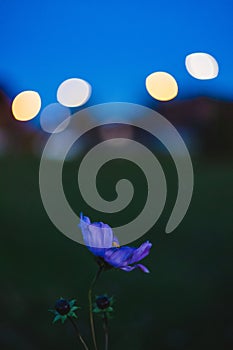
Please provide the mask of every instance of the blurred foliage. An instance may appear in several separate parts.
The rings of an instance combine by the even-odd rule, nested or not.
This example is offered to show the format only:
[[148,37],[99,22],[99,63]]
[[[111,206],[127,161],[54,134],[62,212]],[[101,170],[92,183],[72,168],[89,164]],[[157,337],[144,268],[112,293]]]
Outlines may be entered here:
[[[233,226],[232,215],[233,185],[233,163],[217,163],[194,159],[195,183],[194,196],[188,212],[180,226],[172,234],[166,235],[164,229],[172,207],[177,189],[174,169],[170,164],[170,159],[163,158],[161,161],[168,171],[168,189],[169,199],[163,214],[152,230],[134,244],[137,245],[147,239],[152,241],[153,245],[150,256],[146,258],[145,263],[152,272],[148,275],[135,271],[129,274],[122,271],[107,271],[101,278],[96,287],[96,294],[108,293],[116,299],[114,316],[110,324],[110,350],[127,349],[158,349],[162,350],[177,349],[195,350],[199,349],[233,349],[233,294],[232,271]],[[92,257],[86,248],[68,239],[56,229],[50,221],[44,209],[40,198],[38,180],[39,160],[31,157],[11,157],[1,158],[1,194],[0,201],[1,223],[0,268],[1,281],[0,296],[0,348],[4,350],[75,349],[79,346],[69,325],[52,324],[53,315],[48,310],[60,296],[77,299],[77,305],[82,307],[77,313],[79,325],[84,337],[90,341],[87,292],[91,280],[97,269]],[[145,201],[145,179],[133,163],[127,167],[128,177],[133,179],[136,187],[135,202],[118,215],[102,216],[85,205],[77,189],[77,161],[65,164],[64,186],[68,198],[77,214],[81,210],[95,221],[100,220],[113,224],[125,223],[138,212]],[[124,163],[119,161],[114,167],[109,167],[107,171],[101,170],[98,181],[101,193],[108,199],[112,198],[114,181],[125,171]],[[103,345],[102,324],[97,324],[97,339]]]

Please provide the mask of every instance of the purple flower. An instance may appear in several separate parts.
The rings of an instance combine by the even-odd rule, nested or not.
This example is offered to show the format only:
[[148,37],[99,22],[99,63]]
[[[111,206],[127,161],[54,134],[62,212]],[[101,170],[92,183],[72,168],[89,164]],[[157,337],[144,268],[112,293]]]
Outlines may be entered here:
[[143,243],[139,248],[124,246],[120,247],[118,239],[114,235],[110,226],[101,222],[97,222],[91,223],[89,218],[80,214],[80,226],[82,233],[84,242],[88,249],[98,258],[98,262],[106,268],[109,267],[117,268],[129,272],[137,268],[146,273],[150,272],[145,266],[141,264],[136,264],[141,260],[146,257],[149,253],[152,245],[149,241]]

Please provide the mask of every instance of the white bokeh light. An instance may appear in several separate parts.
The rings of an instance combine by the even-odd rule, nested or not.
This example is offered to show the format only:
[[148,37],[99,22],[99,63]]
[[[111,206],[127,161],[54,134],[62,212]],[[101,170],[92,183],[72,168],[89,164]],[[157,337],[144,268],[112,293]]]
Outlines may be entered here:
[[84,105],[89,99],[91,95],[91,87],[89,83],[84,80],[76,78],[72,78],[66,80],[59,85],[57,92],[57,99],[59,103],[65,106],[70,107],[76,107]]
[[45,131],[49,133],[58,133],[62,131],[68,126],[70,119],[70,109],[58,103],[53,103],[44,108],[40,115],[40,122],[41,128]]
[[185,64],[186,68],[190,75],[197,79],[204,80],[212,79],[217,77],[218,75],[219,69],[218,64],[215,58],[209,54],[201,52],[196,52],[198,53],[193,53],[187,56],[186,55]]

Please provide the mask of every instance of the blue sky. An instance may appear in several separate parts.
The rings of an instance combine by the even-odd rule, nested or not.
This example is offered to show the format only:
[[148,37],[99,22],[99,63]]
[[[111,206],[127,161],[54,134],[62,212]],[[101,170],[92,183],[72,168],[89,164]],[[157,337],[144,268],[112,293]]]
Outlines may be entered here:
[[[42,98],[43,106],[56,101],[56,91],[59,84],[67,78],[76,77],[85,79],[92,85],[93,91],[89,104],[117,101],[124,101],[144,104],[152,101],[145,88],[145,77],[153,72],[160,70],[170,72],[176,79],[179,86],[178,99],[203,93],[233,100],[233,47],[232,43],[233,25],[232,17],[233,9],[232,1],[174,1],[127,1],[120,0],[116,2],[106,1],[81,1],[75,0],[57,1],[1,0],[0,5],[1,48],[0,69],[0,84],[6,87],[12,98],[21,91],[30,89],[38,91]],[[199,51],[210,53],[218,60],[220,71],[216,79],[206,81],[196,80],[187,73],[184,62],[186,54]]]

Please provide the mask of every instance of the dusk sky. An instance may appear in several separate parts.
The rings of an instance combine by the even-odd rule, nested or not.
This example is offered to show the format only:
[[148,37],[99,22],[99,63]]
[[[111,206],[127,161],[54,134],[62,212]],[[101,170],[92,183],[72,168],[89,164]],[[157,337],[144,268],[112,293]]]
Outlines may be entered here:
[[[145,78],[151,73],[157,71],[166,71],[173,75],[178,82],[179,93],[176,99],[181,99],[193,95],[204,94],[233,100],[233,47],[232,43],[233,25],[232,17],[233,5],[231,0],[205,2],[198,0],[192,2],[182,1],[126,1],[120,0],[116,2],[105,1],[79,1],[75,0],[57,1],[46,1],[13,0],[9,1],[1,1],[0,8],[1,46],[0,71],[0,84],[13,99],[22,90],[37,90],[42,97],[42,107],[56,101],[56,92],[60,83],[66,79],[75,77],[84,79],[90,83],[93,90],[88,105],[114,101],[124,101],[145,104],[154,100],[148,94],[145,88]],[[193,52],[205,52],[214,56],[219,63],[219,76],[212,80],[198,80],[189,75],[185,67],[185,56]]]

